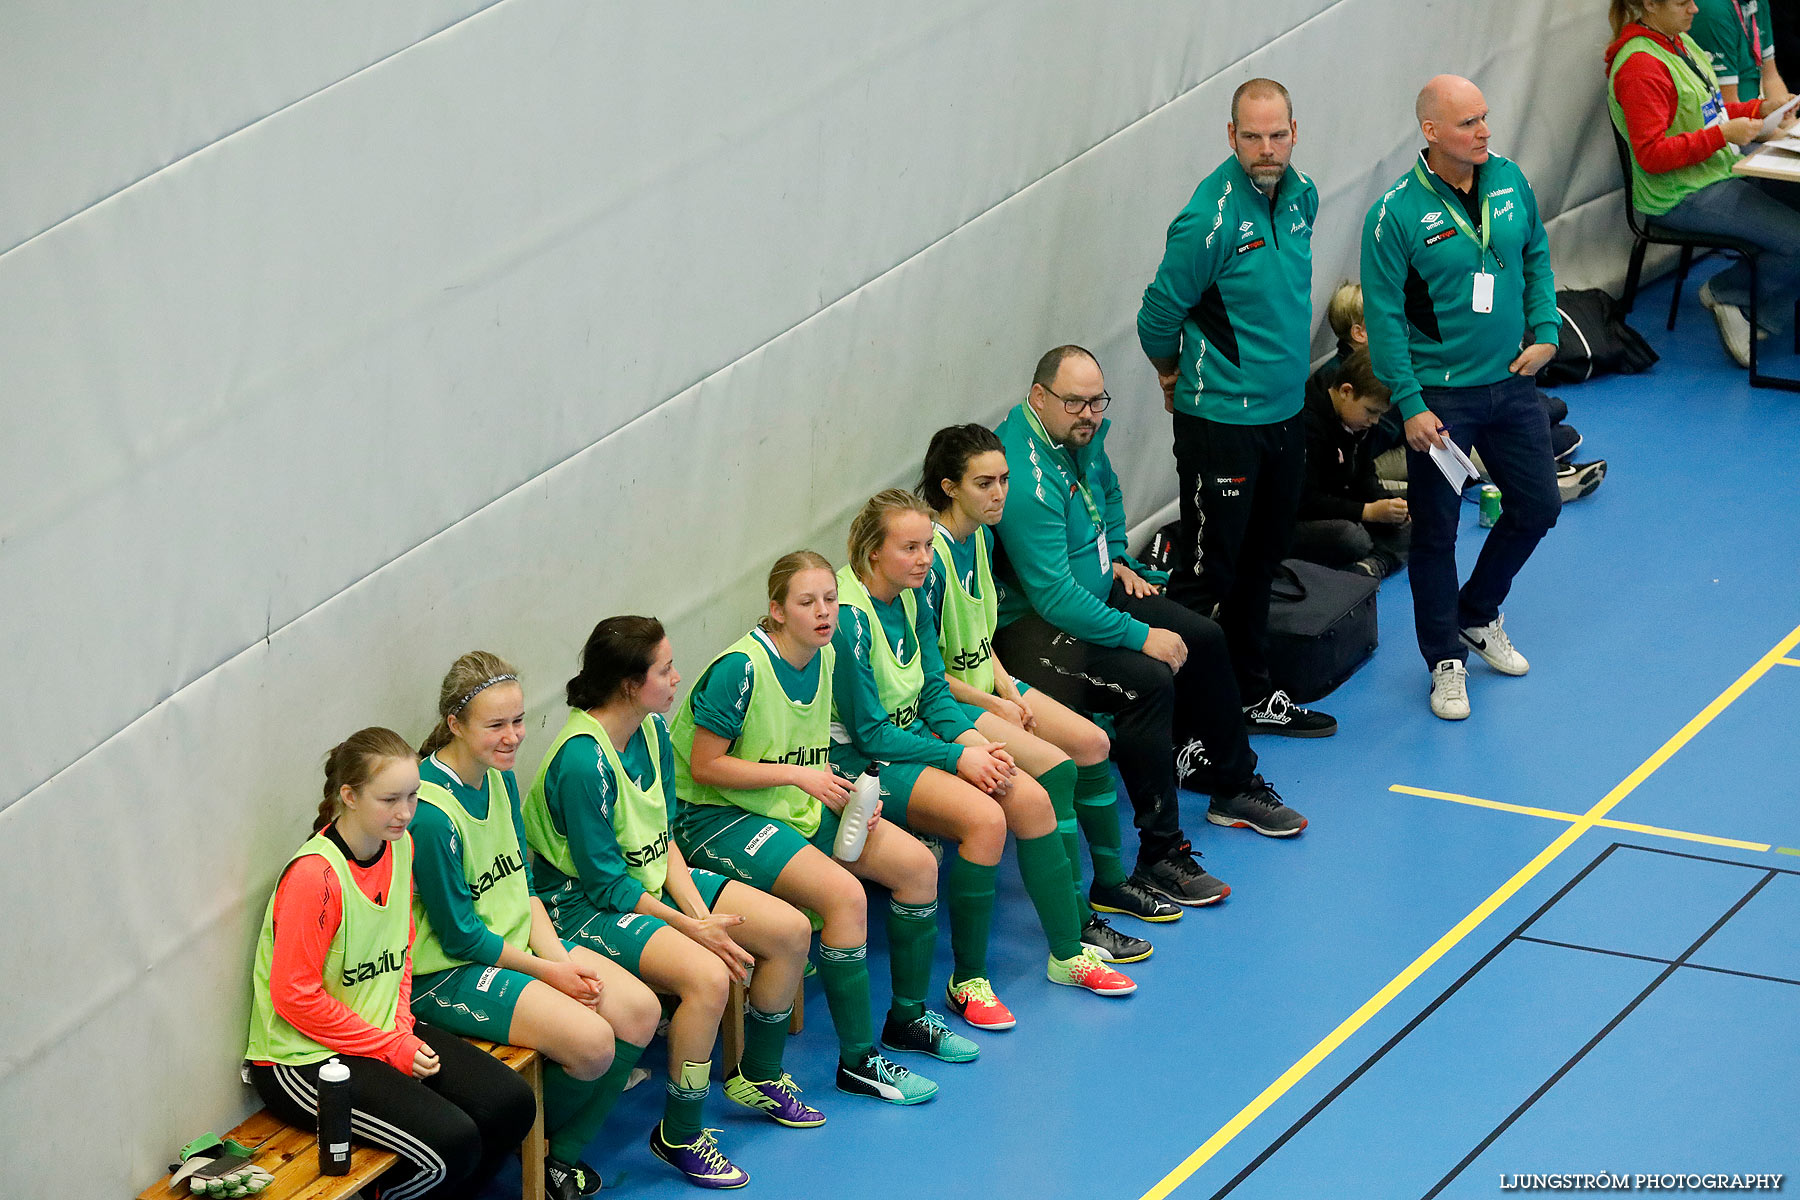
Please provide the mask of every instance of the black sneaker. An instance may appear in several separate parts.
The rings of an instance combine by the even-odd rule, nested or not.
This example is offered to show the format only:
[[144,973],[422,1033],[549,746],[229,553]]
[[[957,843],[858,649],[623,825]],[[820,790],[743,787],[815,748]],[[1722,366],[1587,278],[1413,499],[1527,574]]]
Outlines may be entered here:
[[1093,911],[1129,915],[1148,922],[1160,923],[1178,920],[1182,914],[1180,906],[1162,898],[1134,878],[1129,878],[1117,885],[1103,885],[1097,881],[1091,886],[1088,899]]
[[1130,879],[1139,885],[1180,905],[1197,907],[1213,904],[1229,895],[1230,887],[1204,870],[1200,865],[1188,842],[1184,842],[1163,857],[1149,862],[1141,861]]
[[1597,489],[1604,480],[1608,467],[1607,460],[1600,459],[1584,463],[1559,464],[1557,471],[1558,490],[1563,503],[1568,503],[1584,498]]
[[1146,940],[1129,936],[1114,929],[1099,916],[1092,916],[1082,929],[1080,937],[1083,946],[1094,950],[1103,961],[1111,963],[1129,963],[1141,961],[1151,956],[1153,952],[1153,945]]
[[1277,689],[1260,702],[1244,707],[1244,714],[1247,730],[1252,733],[1269,733],[1287,737],[1308,738],[1329,737],[1337,732],[1338,722],[1331,716],[1295,705],[1284,691]]
[[1214,797],[1208,809],[1207,820],[1213,824],[1228,827],[1249,828],[1268,837],[1289,837],[1297,834],[1307,827],[1307,819],[1283,803],[1281,797],[1260,775],[1255,775],[1244,789],[1238,792]]
[[549,1200],[579,1200],[596,1195],[601,1191],[601,1178],[596,1170],[584,1162],[569,1164],[553,1156],[546,1156],[545,1163],[546,1194]]

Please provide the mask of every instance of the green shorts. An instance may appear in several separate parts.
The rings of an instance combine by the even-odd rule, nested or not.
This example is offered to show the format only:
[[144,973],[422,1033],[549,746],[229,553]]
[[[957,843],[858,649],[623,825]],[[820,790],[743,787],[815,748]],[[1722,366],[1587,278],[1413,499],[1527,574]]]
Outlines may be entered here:
[[[662,919],[644,914],[600,911],[585,896],[571,888],[559,890],[545,900],[559,935],[574,945],[584,946],[618,964],[638,976],[641,955],[644,948],[657,931],[668,927]],[[724,876],[699,868],[690,867],[690,874],[704,904],[711,908],[728,881]],[[661,898],[669,903],[666,892]]]
[[[881,789],[883,818],[910,830],[906,817],[910,798],[922,773],[928,768],[924,763],[877,763]],[[870,764],[870,760],[843,743],[836,743],[830,748],[832,766],[840,776],[855,778]]]
[[828,809],[822,810],[820,827],[810,839],[787,822],[750,813],[737,807],[680,803],[672,828],[678,845],[691,866],[702,866],[771,894],[778,876],[792,858],[809,844],[830,856],[836,839],[839,817]]
[[508,1041],[517,1002],[534,977],[511,969],[468,963],[420,976],[414,979],[411,1006],[414,1017],[455,1034],[503,1043]]

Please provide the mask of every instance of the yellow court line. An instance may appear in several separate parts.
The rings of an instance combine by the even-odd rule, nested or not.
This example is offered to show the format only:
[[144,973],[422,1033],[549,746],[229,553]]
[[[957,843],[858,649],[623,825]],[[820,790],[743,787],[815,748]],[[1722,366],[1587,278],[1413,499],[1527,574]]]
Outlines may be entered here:
[[1431,967],[1662,766],[1778,662],[1800,644],[1800,627],[1796,627],[1582,816],[1578,817],[1565,831],[1321,1040],[1146,1193],[1141,1200],[1163,1200]]
[[[1723,847],[1763,852],[1771,850],[1773,845],[1629,822],[1603,819],[1594,822],[1595,826]],[[1580,820],[1580,815],[1562,811],[1517,805],[1458,794],[1418,788],[1395,784],[1388,789],[1393,792],[1438,799],[1500,811],[1572,822]]]
[[1782,657],[1776,661],[1784,665],[1800,667],[1800,659]]

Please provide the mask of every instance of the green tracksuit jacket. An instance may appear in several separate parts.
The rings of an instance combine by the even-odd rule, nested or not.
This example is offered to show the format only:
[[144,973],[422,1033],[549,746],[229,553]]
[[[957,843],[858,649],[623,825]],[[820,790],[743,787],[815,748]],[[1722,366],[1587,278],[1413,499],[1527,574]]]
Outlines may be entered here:
[[1117,559],[1143,574],[1143,566],[1127,554],[1125,514],[1121,490],[1103,446],[1112,421],[1103,419],[1090,444],[1076,453],[1049,441],[1035,427],[1026,403],[1019,404],[997,428],[1013,479],[1004,514],[996,530],[1001,552],[993,566],[998,594],[997,624],[1002,627],[1033,611],[1061,631],[1095,645],[1141,650],[1150,627],[1106,603],[1113,584],[1112,563]]
[[[1547,239],[1529,183],[1515,164],[1496,154],[1478,168],[1474,183],[1487,204],[1491,222],[1488,251],[1460,230],[1452,213],[1468,221],[1456,192],[1429,170],[1422,154],[1370,210],[1365,220],[1361,254],[1364,320],[1374,373],[1392,389],[1393,402],[1407,419],[1425,410],[1420,387],[1468,387],[1488,385],[1504,380],[1529,331],[1530,342],[1557,343],[1560,324]],[[1476,313],[1472,307],[1475,275],[1484,265],[1493,278],[1492,312]]]
[[1313,221],[1318,209],[1318,193],[1310,178],[1290,166],[1270,198],[1259,191],[1234,155],[1207,177],[1169,227],[1164,259],[1143,297],[1137,322],[1140,344],[1150,358],[1179,358],[1176,411],[1228,424],[1268,424],[1291,418],[1301,408],[1309,366]]

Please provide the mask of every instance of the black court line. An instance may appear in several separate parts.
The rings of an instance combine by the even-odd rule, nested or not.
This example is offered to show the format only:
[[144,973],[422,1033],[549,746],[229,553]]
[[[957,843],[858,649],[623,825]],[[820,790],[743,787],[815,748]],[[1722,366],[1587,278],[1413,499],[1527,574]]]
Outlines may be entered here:
[[1800,876],[1800,869],[1775,868],[1662,848],[1615,841],[1604,848],[1600,853],[1404,1025],[1340,1081],[1211,1196],[1209,1200],[1223,1200],[1418,1027],[1509,946],[1617,850],[1626,849],[1765,872],[1766,877],[1758,887],[1776,875]]
[[1649,984],[1504,1119],[1429,1190],[1422,1195],[1421,1200],[1433,1200],[1494,1142],[1648,998],[1720,929],[1724,927],[1751,899],[1776,877],[1777,871],[1766,870],[1760,879]]
[[1674,960],[1540,938],[1522,934],[1515,940],[1548,946],[1666,965],[1678,965],[1687,970],[1695,970],[1764,981],[1800,986],[1800,979],[1795,979],[1693,963],[1678,963]]

